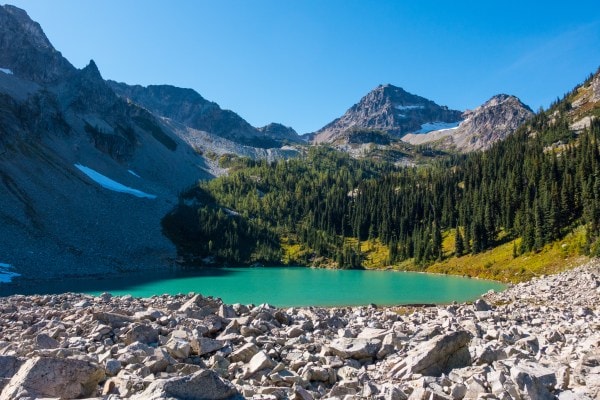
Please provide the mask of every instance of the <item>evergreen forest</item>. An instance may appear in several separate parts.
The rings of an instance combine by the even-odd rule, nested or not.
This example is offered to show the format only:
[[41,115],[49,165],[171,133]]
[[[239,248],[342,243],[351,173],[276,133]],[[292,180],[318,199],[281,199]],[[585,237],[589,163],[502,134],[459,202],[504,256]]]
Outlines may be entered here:
[[228,175],[202,182],[182,195],[178,206],[163,219],[163,230],[178,246],[181,255],[193,264],[207,262],[237,264],[277,264],[324,265],[342,268],[361,268],[364,258],[360,243],[366,241],[379,244],[387,251],[382,266],[409,260],[417,267],[422,267],[448,256],[442,252],[442,233],[451,232],[455,235],[454,256],[480,253],[508,241],[514,242],[513,256],[538,251],[577,228],[585,229],[585,243],[581,251],[586,254],[600,255],[600,122],[596,118],[584,132],[575,133],[569,129],[570,98],[573,92],[553,104],[547,111],[541,110],[515,133],[486,151],[439,158],[427,165],[400,167],[384,161],[352,158],[347,154],[325,146],[310,147],[304,157],[273,162],[238,159],[232,161]]

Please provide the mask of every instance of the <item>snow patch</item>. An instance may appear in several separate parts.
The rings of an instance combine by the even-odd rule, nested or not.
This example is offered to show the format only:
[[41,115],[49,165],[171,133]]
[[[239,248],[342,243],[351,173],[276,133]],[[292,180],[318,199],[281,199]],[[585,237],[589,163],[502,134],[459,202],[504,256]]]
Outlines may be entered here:
[[5,68],[0,68],[0,72],[2,72],[9,75],[13,75],[13,74],[12,70]]
[[396,105],[395,108],[399,110],[410,110],[419,109],[423,109],[426,108],[422,105]]
[[433,131],[438,131],[454,129],[458,128],[460,121],[456,122],[434,122],[422,124],[420,130],[413,132],[418,134],[425,133]]
[[239,216],[241,215],[237,212],[233,210],[223,207],[223,209],[228,215],[233,216]]
[[142,198],[155,199],[157,195],[148,194],[144,192],[129,187],[115,181],[107,177],[88,167],[84,166],[80,164],[73,164],[77,168],[91,179],[103,187],[110,190],[123,193],[130,194],[137,197]]
[[13,280],[12,279],[16,277],[21,276],[21,274],[12,271],[10,270],[14,268],[12,265],[4,263],[0,263],[0,283],[9,283]]
[[132,170],[129,169],[128,172],[134,176],[138,178],[141,178],[139,175]]

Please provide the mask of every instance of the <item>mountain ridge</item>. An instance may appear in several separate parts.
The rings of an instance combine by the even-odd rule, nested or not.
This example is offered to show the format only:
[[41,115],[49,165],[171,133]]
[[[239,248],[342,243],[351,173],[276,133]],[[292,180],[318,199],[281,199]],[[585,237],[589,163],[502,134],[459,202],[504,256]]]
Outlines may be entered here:
[[[157,115],[168,118],[197,130],[211,133],[215,135],[247,145],[256,145],[256,147],[280,147],[285,140],[292,142],[299,142],[300,138],[292,128],[280,129],[284,125],[278,124],[271,127],[255,128],[233,111],[222,109],[217,103],[207,100],[193,89],[176,87],[171,85],[151,85],[147,86],[131,85],[108,80],[107,84],[120,96],[129,100]],[[272,131],[275,126],[279,126],[276,132]]]

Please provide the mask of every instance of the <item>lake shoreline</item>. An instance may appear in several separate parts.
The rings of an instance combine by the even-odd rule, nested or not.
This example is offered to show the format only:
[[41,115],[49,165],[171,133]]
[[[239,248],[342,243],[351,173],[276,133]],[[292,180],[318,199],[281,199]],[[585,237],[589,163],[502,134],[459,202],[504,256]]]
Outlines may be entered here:
[[401,304],[448,304],[454,302],[471,301],[489,290],[503,290],[506,286],[495,281],[478,280],[440,274],[427,274],[411,272],[376,270],[333,270],[283,266],[275,267],[206,268],[197,270],[173,270],[169,271],[124,273],[117,276],[101,276],[98,280],[87,277],[69,278],[53,281],[21,280],[15,284],[0,286],[0,295],[21,294],[58,294],[66,292],[79,292],[93,294],[109,292],[115,295],[130,295],[137,297],[195,292],[223,298],[225,302],[252,304],[268,303],[278,306],[311,306],[332,307],[365,305],[374,303],[383,306],[393,306]]
[[[224,303],[219,299],[194,294],[140,298],[125,296],[69,294],[34,296],[11,296],[0,299],[0,364],[4,366],[1,398],[14,398],[25,392],[31,397],[105,397],[156,400],[167,397],[208,398],[302,399],[417,398],[461,399],[474,398],[524,398],[594,399],[600,395],[600,371],[594,367],[600,359],[600,261],[594,260],[576,269],[518,284],[502,292],[487,293],[475,302],[424,307],[302,307],[280,308]],[[56,370],[66,371],[51,381],[38,379],[44,374]],[[76,388],[77,393],[65,393],[66,388]]]

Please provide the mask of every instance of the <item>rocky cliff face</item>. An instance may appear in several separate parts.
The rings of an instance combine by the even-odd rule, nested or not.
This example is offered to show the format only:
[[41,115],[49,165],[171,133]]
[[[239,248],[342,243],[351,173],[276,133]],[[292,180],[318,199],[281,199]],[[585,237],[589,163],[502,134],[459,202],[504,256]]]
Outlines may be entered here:
[[316,132],[313,138],[313,143],[334,143],[341,144],[345,142],[346,133],[351,130],[374,131],[381,131],[399,137],[407,133],[421,130],[425,124],[438,122],[445,123],[458,123],[461,119],[461,112],[438,105],[432,101],[405,91],[401,88],[389,84],[379,86],[361,99],[359,103],[355,104],[342,116]]
[[167,85],[152,85],[145,87],[138,85],[131,86],[126,84],[109,81],[111,88],[120,96],[127,99],[145,108],[156,115],[170,119],[193,129],[209,133],[246,145],[265,148],[280,147],[284,139],[299,142],[298,136],[293,129],[284,127],[279,124],[272,124],[260,129],[255,128],[233,111],[221,109],[219,105],[205,99],[193,89],[185,89]]
[[531,109],[514,96],[500,94],[493,97],[482,105],[473,110],[466,111],[462,116],[464,120],[455,128],[432,131],[424,134],[411,134],[404,136],[401,140],[414,144],[434,143],[434,147],[464,152],[487,149],[495,142],[502,140],[512,133],[527,120],[533,116]]
[[0,7],[0,47],[2,51],[0,55],[0,68],[8,69],[16,76],[24,79],[40,83],[53,83],[74,73],[75,69],[50,43],[39,24],[31,20],[25,11],[13,6],[6,5]]

